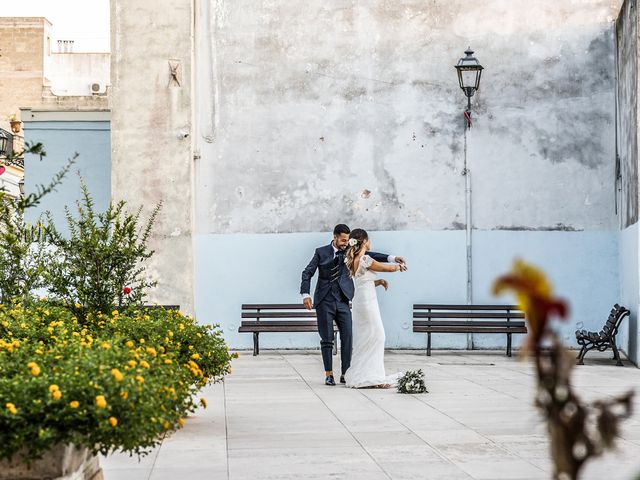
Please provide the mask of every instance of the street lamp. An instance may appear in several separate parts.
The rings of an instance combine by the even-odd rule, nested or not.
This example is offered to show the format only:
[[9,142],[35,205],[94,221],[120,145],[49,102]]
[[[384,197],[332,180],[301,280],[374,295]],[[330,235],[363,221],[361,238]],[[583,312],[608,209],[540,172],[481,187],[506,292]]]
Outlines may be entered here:
[[1,129],[0,130],[0,155],[4,156],[8,155],[8,151],[9,139],[8,133]]
[[21,196],[24,196],[25,192],[25,183],[24,178],[21,178],[18,183],[19,191]]
[[483,68],[477,59],[473,56],[474,51],[469,48],[465,52],[465,57],[460,58],[455,68],[456,68],[460,87],[466,95],[468,101],[467,108],[464,114],[468,127],[471,128],[471,98],[479,88],[481,76]]

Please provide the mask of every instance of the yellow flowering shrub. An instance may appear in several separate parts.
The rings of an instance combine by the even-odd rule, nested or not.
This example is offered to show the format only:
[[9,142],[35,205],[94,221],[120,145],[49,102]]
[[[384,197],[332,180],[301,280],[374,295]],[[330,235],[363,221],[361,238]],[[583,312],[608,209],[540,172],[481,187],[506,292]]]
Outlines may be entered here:
[[[159,357],[166,366],[178,361],[188,374],[188,381],[198,382],[202,384],[219,379],[231,372],[231,360],[238,355],[230,353],[219,329],[215,326],[198,324],[193,317],[187,316],[176,310],[166,310],[161,307],[147,310],[130,309],[120,313],[116,322],[98,326],[101,331],[123,335],[126,339],[124,345],[128,348],[141,347],[134,351],[147,354],[147,358]],[[95,323],[99,318],[88,315],[87,321]]]
[[142,453],[156,445],[165,431],[180,428],[186,416],[198,406],[196,394],[205,383],[221,379],[229,371],[232,358],[218,330],[200,325],[178,313],[161,309],[143,312],[121,311],[114,322],[103,322],[102,314],[88,315],[82,322],[74,316],[74,309],[54,305],[49,302],[41,302],[30,306],[0,306],[0,458],[10,458],[22,448],[26,448],[26,460],[38,457],[56,443],[74,443],[104,454],[116,449],[136,454]]

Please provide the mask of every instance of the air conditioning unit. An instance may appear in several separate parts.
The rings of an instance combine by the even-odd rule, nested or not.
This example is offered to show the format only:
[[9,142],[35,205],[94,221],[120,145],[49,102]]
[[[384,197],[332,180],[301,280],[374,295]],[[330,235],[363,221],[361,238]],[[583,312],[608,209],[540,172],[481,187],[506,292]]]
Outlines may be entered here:
[[106,91],[107,87],[105,84],[98,82],[93,82],[95,83],[91,83],[90,87],[92,95],[97,95],[104,94]]

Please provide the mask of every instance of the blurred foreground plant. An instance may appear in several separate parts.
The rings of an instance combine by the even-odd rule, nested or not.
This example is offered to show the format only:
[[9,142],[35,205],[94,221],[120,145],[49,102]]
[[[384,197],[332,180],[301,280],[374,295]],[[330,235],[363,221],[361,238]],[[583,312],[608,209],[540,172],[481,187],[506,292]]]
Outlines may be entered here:
[[511,272],[497,279],[493,288],[495,295],[508,291],[513,292],[526,317],[529,333],[525,346],[524,354],[533,356],[536,368],[538,388],[536,403],[545,416],[550,437],[552,458],[554,465],[554,480],[575,480],[579,478],[580,470],[589,459],[603,453],[605,449],[612,448],[622,419],[631,415],[633,392],[614,398],[587,403],[578,397],[571,387],[571,372],[575,362],[575,356],[563,346],[557,334],[550,326],[550,319],[554,316],[565,318],[567,314],[567,304],[562,300],[554,297],[550,283],[540,270],[517,259]]

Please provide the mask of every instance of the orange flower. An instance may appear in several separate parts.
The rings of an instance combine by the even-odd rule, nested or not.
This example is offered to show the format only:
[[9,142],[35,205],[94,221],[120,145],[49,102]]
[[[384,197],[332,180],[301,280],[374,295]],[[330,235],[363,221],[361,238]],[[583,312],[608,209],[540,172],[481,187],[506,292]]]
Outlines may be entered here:
[[515,260],[511,273],[498,277],[493,286],[493,292],[495,296],[507,291],[514,291],[519,307],[524,311],[529,330],[528,347],[536,348],[547,330],[549,317],[555,314],[561,318],[566,318],[569,309],[564,301],[553,296],[552,287],[545,274],[535,267],[520,260]]
[[106,408],[107,404],[105,397],[101,395],[97,396],[96,397],[96,406],[99,408]]
[[124,377],[123,375],[118,369],[114,368],[111,371],[111,373],[117,383],[122,381]]
[[112,427],[116,427],[118,423],[118,422],[117,418],[113,417],[110,417],[109,420],[109,422]]
[[38,365],[34,362],[30,362],[27,364],[27,368],[31,371],[29,372],[34,376],[38,376],[41,372],[41,371]]

